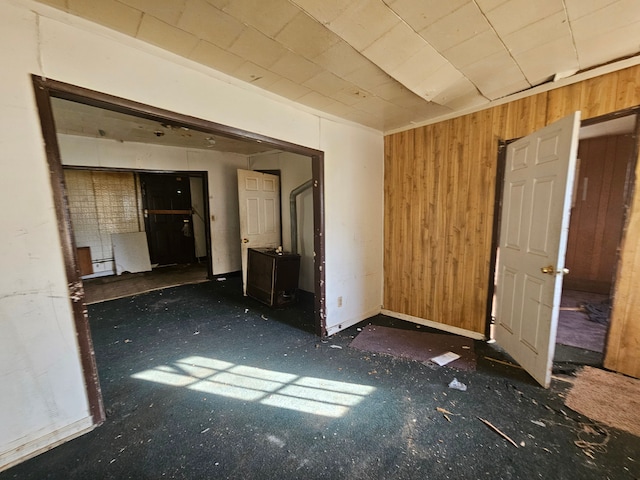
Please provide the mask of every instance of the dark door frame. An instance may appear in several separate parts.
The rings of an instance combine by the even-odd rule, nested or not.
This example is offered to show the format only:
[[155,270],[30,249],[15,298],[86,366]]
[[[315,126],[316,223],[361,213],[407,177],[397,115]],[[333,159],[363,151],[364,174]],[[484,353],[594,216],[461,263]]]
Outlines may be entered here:
[[66,195],[62,163],[50,97],[59,98],[174,125],[196,129],[204,132],[267,145],[276,149],[309,157],[312,161],[314,216],[314,286],[315,333],[320,336],[326,336],[325,305],[325,260],[324,189],[324,152],[240,129],[181,114],[66,83],[32,75],[32,79],[49,168],[54,202],[65,268],[84,377],[92,420],[95,425],[101,424],[106,419],[92,341],[84,299],[84,295]]
[[[502,207],[504,174],[506,166],[506,150],[507,145],[519,139],[515,138],[505,141],[499,139],[495,193],[493,227],[489,274],[489,284],[486,313],[485,332],[485,338],[491,339],[491,327],[494,322],[493,313],[493,306],[495,290],[495,281],[497,253],[499,243],[500,221]],[[592,125],[631,115],[636,115],[636,122],[633,136],[635,140],[633,150],[627,165],[627,178],[625,183],[623,223],[622,236],[618,245],[624,244],[631,205],[634,197],[636,180],[635,175],[636,166],[640,149],[640,105],[635,106],[612,112],[599,116],[581,120],[581,127]],[[614,279],[609,297],[614,298],[617,286],[620,257],[619,252],[614,272]],[[603,355],[603,359],[606,355],[606,349],[610,328],[609,324]]]

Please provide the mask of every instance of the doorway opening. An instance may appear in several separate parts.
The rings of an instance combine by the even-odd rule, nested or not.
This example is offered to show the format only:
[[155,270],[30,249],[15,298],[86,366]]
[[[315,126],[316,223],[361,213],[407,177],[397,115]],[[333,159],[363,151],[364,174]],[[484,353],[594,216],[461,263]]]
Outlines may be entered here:
[[637,113],[630,111],[582,121],[578,151],[578,163],[574,187],[565,264],[570,273],[564,277],[560,308],[554,362],[559,365],[566,364],[602,366],[610,322],[610,314],[615,294],[614,290],[618,258],[630,196],[633,175],[637,153]]
[[196,259],[195,240],[193,222],[192,194],[189,178],[180,174],[160,173],[152,173],[139,175],[144,213],[144,220],[151,263],[159,265],[186,264],[193,263]]
[[[554,308],[558,308],[558,330],[552,327],[551,338],[555,339],[553,351],[554,368],[564,363],[575,365],[589,364],[602,365],[606,351],[607,333],[609,329],[608,314],[614,302],[619,254],[633,193],[634,175],[638,153],[638,117],[640,106],[583,121],[579,125],[576,148],[577,153],[574,188],[567,198],[572,198],[571,211],[567,225],[567,253],[559,267],[566,266],[565,271],[556,271],[552,265],[537,270],[563,277],[562,301],[554,304]],[[496,197],[490,284],[487,313],[486,337],[494,339],[495,317],[496,267],[500,253],[498,242],[500,237],[504,182],[499,180],[496,184]],[[507,152],[514,140],[499,144],[498,179],[506,178]],[[567,322],[567,316],[580,316],[581,324]],[[600,330],[594,337],[584,326],[590,324],[592,330]],[[598,310],[590,319],[588,312]]]
[[277,139],[173,112],[34,75],[32,79],[44,139],[65,266],[82,364],[90,409],[94,424],[104,422],[105,416],[85,304],[78,257],[66,195],[63,166],[51,99],[60,99],[101,109],[107,116],[111,113],[127,115],[145,121],[157,122],[161,127],[155,134],[158,138],[167,137],[199,137],[210,146],[227,144],[231,148],[246,148],[259,147],[261,151],[280,151],[311,158],[313,211],[313,292],[315,333],[323,337],[326,333],[324,314],[325,294],[324,201],[324,163],[323,152]]
[[[173,286],[204,282],[211,278],[211,237],[209,225],[205,220],[209,216],[207,172],[155,172],[85,166],[67,166],[63,165],[68,205],[84,291],[86,305],[135,295]],[[110,145],[108,140],[101,143],[67,134],[59,134],[63,152],[63,160],[75,160],[77,155],[72,145],[82,142],[96,146]],[[177,187],[162,194],[158,200],[164,205],[149,205],[149,179],[162,181],[171,178]],[[87,164],[91,164],[91,155],[83,151],[82,157]],[[126,151],[128,147],[124,145],[115,145],[118,152]],[[137,148],[144,148],[142,143]]]

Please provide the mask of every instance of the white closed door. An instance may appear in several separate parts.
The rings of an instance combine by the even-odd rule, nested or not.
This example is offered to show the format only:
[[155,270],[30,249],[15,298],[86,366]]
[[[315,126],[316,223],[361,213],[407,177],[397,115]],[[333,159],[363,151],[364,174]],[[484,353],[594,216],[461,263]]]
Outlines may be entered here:
[[253,171],[238,169],[238,190],[242,264],[243,284],[243,290],[246,295],[247,261],[249,248],[275,248],[281,245],[280,189],[278,176]]
[[527,372],[546,388],[550,385],[561,294],[571,204],[572,188],[574,182],[580,122],[580,111],[575,113],[509,145],[507,150],[497,270],[495,339]]

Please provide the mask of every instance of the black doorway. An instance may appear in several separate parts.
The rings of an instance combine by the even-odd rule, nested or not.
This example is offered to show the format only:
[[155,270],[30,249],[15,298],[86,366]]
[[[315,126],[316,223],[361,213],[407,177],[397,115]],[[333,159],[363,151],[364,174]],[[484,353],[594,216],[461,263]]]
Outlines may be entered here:
[[195,261],[195,249],[192,219],[192,207],[189,177],[178,174],[154,174],[140,174],[144,212],[144,218],[150,257],[152,264],[166,265],[191,263]]

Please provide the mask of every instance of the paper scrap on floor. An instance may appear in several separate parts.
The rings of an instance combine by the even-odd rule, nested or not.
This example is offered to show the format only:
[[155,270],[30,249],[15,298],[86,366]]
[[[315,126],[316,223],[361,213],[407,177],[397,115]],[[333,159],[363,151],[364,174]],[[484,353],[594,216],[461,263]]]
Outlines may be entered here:
[[450,351],[435,357],[431,358],[431,361],[441,366],[443,366],[461,357],[457,354],[453,352]]

